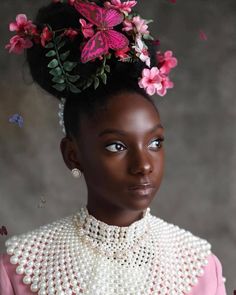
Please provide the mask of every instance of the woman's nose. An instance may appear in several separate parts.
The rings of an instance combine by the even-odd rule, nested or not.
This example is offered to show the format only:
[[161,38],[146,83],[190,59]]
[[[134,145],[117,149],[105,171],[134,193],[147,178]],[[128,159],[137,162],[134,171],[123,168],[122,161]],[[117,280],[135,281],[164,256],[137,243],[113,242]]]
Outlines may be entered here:
[[153,168],[151,157],[148,153],[149,152],[142,150],[144,149],[139,149],[141,150],[132,151],[130,157],[131,157],[130,162],[130,172],[133,174],[141,173],[144,174],[150,174],[148,173],[152,172]]

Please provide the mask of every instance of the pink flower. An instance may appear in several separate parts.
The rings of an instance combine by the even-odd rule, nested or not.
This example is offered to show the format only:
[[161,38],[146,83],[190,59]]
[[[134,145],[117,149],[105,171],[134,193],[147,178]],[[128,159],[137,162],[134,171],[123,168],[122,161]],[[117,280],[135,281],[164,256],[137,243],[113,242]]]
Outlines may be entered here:
[[164,75],[161,74],[162,79],[161,86],[162,84],[162,88],[157,90],[158,91],[156,91],[159,96],[163,96],[166,95],[167,91],[167,89],[172,88],[174,87],[174,83],[171,81],[170,81],[168,76]]
[[136,17],[133,17],[132,21],[126,20],[123,22],[124,26],[123,30],[128,32],[129,31],[133,30],[140,35],[148,35],[151,33],[148,30],[148,28],[147,21],[143,19],[139,16],[134,16]]
[[70,40],[72,40],[73,42],[74,38],[78,35],[78,32],[77,31],[72,29],[73,28],[71,28],[67,29],[64,33],[64,35],[70,38]]
[[79,20],[82,27],[82,32],[85,38],[89,38],[93,36],[94,35],[93,24],[85,22],[87,21],[81,18],[80,20]]
[[48,27],[45,27],[42,32],[41,35],[41,43],[44,48],[46,44],[46,42],[49,42],[52,38],[53,34],[49,29]]
[[140,88],[144,88],[149,95],[153,95],[158,91],[156,90],[161,90],[163,87],[162,83],[162,78],[160,74],[159,70],[157,67],[153,67],[150,69],[146,69],[148,68],[143,69],[142,74],[142,78],[140,78],[139,82],[139,86]]
[[140,59],[141,60],[146,63],[147,66],[150,67],[150,58],[147,46],[145,44],[140,38],[137,38],[136,41],[136,45],[134,46],[135,52],[136,50],[137,55]]
[[121,61],[122,61],[128,58],[130,56],[126,53],[130,51],[130,49],[128,46],[127,48],[115,51],[115,56],[121,59]]
[[131,8],[135,6],[137,3],[137,1],[127,1],[122,3],[120,0],[111,0],[111,2],[108,2],[108,1],[104,3],[104,6],[107,8],[113,8],[118,10],[122,12],[127,15],[131,12]]
[[30,39],[21,37],[19,35],[15,35],[10,39],[10,43],[5,46],[6,49],[9,49],[10,54],[12,52],[17,54],[21,54],[24,50],[24,49],[32,47],[33,45],[32,41]]
[[25,14],[18,14],[16,17],[16,22],[11,22],[9,26],[9,30],[12,31],[20,32],[22,33],[26,33],[26,34],[31,32],[36,27],[33,23],[32,25],[32,21],[29,20],[28,22],[27,17]]
[[177,66],[178,61],[177,60],[173,55],[172,51],[168,50],[170,51],[166,51],[164,54],[160,52],[157,52],[157,60],[159,63],[158,67],[160,68],[160,72],[164,74],[168,75],[171,69]]
[[75,2],[75,0],[68,0],[69,5],[73,6]]
[[131,20],[126,19],[123,23],[124,26],[122,30],[128,32],[134,30],[134,28],[133,24]]

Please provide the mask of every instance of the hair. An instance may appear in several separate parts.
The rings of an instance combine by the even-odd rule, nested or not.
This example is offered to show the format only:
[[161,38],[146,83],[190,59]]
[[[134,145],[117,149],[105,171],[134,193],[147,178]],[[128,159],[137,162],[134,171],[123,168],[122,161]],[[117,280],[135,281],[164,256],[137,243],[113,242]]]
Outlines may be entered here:
[[[34,46],[26,50],[26,59],[28,63],[33,80],[39,84],[42,88],[59,100],[63,97],[66,98],[64,110],[64,121],[66,136],[79,136],[80,125],[80,121],[82,114],[86,114],[91,120],[101,110],[105,108],[110,98],[118,94],[126,92],[132,92],[140,94],[149,101],[156,107],[154,103],[144,90],[139,87],[138,80],[145,65],[141,60],[135,63],[127,62],[117,62],[117,58],[113,57],[108,61],[111,71],[108,76],[106,85],[100,83],[99,87],[95,90],[92,86],[77,94],[60,92],[52,87],[51,76],[47,68],[48,59],[45,55],[47,50],[39,44],[34,44]],[[65,3],[56,2],[40,8],[36,16],[34,23],[41,28],[46,24],[50,25],[53,30],[57,30],[70,27],[80,29],[79,17],[83,18],[74,7]],[[78,50],[81,46],[82,38],[79,33],[72,43],[69,39],[65,46],[65,50],[70,50],[69,60],[78,62],[76,69],[82,79],[90,77],[96,70],[100,61],[91,62],[83,64],[80,61],[80,51]],[[151,59],[151,66],[157,66],[156,57],[157,48],[153,42],[146,40]],[[103,1],[95,1],[97,5],[102,6]],[[116,30],[122,32],[120,26],[116,26]]]

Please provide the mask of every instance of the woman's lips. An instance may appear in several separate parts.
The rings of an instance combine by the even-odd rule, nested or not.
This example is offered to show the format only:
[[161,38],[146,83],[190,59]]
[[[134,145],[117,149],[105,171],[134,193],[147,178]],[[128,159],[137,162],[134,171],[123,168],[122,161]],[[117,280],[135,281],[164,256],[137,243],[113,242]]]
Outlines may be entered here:
[[153,186],[148,185],[146,186],[142,186],[130,187],[129,190],[132,194],[140,196],[145,196],[149,195],[153,192],[154,188]]

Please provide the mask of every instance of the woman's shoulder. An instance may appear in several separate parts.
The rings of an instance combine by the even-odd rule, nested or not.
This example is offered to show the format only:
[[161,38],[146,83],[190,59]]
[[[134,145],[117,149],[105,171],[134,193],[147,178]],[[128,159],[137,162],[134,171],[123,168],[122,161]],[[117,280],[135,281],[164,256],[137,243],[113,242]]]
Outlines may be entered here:
[[166,221],[156,216],[152,216],[152,223],[156,236],[156,240],[161,246],[168,257],[168,261],[175,261],[174,263],[177,269],[185,276],[185,273],[192,281],[192,285],[194,286],[189,294],[193,295],[202,294],[208,294],[225,295],[226,293],[224,284],[226,280],[222,275],[222,266],[220,260],[212,250],[212,246],[208,240],[196,235],[189,230],[187,230],[175,224]]

